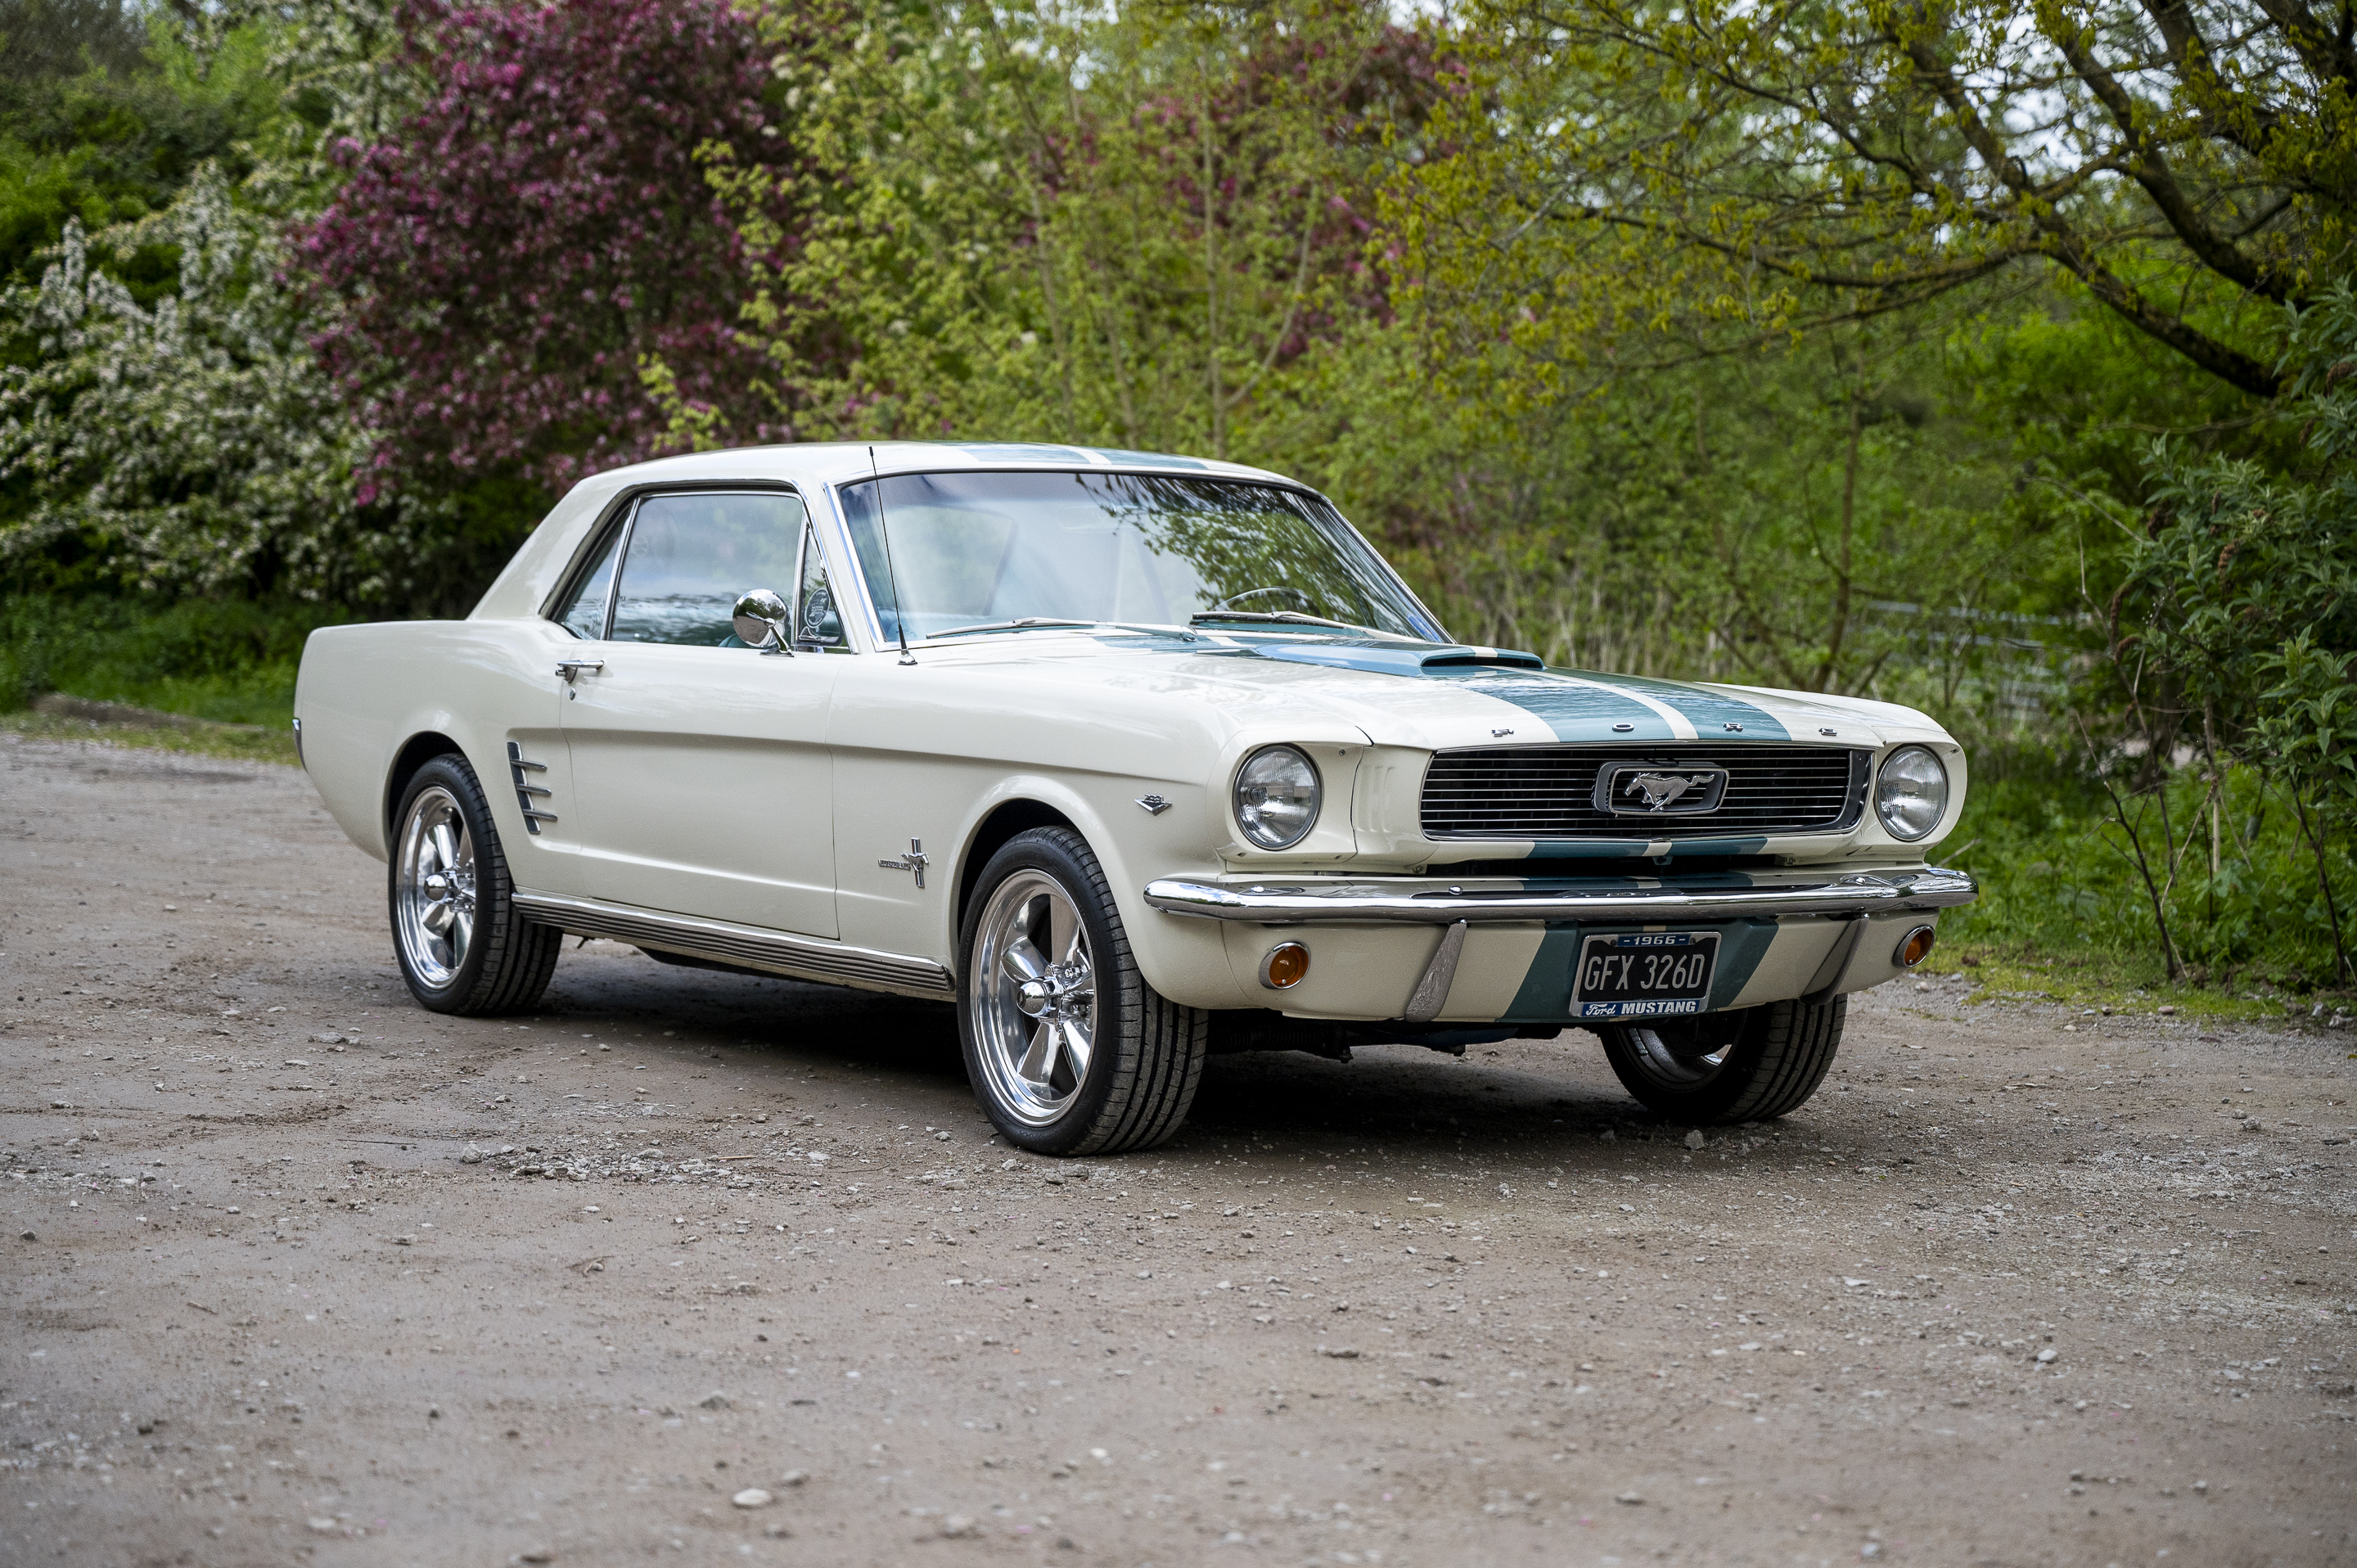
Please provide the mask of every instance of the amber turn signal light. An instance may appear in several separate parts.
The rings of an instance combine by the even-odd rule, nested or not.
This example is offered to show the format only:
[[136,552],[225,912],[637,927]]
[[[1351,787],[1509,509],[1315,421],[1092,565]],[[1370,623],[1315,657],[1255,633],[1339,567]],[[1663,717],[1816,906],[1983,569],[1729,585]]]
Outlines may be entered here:
[[1932,951],[1935,940],[1934,929],[1929,926],[1920,926],[1911,929],[1904,936],[1894,955],[1895,960],[1899,966],[1905,969],[1912,969]]
[[1262,983],[1269,989],[1283,990],[1297,984],[1308,972],[1311,954],[1305,946],[1297,942],[1285,942],[1272,949],[1264,959],[1261,970]]

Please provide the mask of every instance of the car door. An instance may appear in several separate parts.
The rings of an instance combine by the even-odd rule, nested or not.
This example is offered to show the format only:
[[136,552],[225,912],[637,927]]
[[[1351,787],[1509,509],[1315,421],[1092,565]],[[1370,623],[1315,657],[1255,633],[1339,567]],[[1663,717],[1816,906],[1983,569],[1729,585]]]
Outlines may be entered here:
[[734,637],[732,608],[747,591],[766,587],[807,605],[805,557],[816,571],[816,549],[801,499],[789,490],[745,489],[656,492],[638,497],[592,558],[558,618],[583,638],[562,711],[578,815],[585,891],[603,901],[822,937],[835,936],[830,757],[824,736],[838,660],[815,635],[791,650],[757,650]]

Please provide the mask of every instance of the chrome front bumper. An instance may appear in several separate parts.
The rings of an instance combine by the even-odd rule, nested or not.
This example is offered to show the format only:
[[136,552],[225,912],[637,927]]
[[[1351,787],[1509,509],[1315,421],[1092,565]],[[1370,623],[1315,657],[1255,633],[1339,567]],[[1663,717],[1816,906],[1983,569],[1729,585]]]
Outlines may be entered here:
[[1428,877],[1411,882],[1258,882],[1242,885],[1160,878],[1146,886],[1146,904],[1169,914],[1266,924],[1435,924],[1519,922],[1642,924],[1800,916],[1859,916],[1934,910],[1974,902],[1977,887],[1967,873],[1942,868],[1923,867],[1828,874],[1823,870],[1762,874],[1745,886],[1689,886],[1646,878],[1566,879],[1561,885],[1490,888],[1460,885],[1434,888]]

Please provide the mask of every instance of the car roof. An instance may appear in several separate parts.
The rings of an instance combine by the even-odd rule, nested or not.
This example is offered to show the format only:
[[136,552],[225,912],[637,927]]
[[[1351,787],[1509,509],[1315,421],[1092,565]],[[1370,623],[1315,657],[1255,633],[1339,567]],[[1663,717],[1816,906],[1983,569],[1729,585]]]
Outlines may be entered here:
[[792,483],[804,488],[844,484],[878,474],[939,472],[945,469],[1123,472],[1251,480],[1297,486],[1299,482],[1267,470],[1207,458],[1054,444],[893,441],[874,443],[808,443],[729,448],[662,458],[597,473],[578,482],[540,522],[475,607],[470,618],[535,616],[567,564],[582,533],[618,495],[651,486],[682,483],[709,486],[757,481]]
[[854,481],[874,473],[891,474],[960,468],[1070,469],[1086,468],[1254,479],[1296,485],[1287,476],[1243,465],[1189,456],[1049,443],[887,441],[875,443],[804,443],[734,448],[658,459],[603,473],[599,478],[631,486],[667,479],[767,478],[836,484]]

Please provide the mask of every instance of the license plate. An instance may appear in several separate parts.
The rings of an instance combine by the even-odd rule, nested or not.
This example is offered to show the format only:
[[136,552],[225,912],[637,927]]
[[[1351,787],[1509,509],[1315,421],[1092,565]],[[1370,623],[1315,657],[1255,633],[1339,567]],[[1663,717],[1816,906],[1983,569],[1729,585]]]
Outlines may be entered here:
[[1575,1015],[1582,1019],[1685,1015],[1704,1011],[1721,935],[1716,932],[1646,932],[1586,936],[1583,942],[1574,983]]

